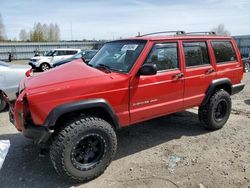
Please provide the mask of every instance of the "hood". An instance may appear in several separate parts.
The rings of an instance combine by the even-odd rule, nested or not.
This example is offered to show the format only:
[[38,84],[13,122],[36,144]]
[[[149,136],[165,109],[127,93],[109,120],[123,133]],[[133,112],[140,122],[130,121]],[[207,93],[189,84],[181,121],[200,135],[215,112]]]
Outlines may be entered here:
[[85,81],[89,81],[94,78],[101,77],[105,77],[109,76],[109,74],[89,66],[84,63],[80,60],[75,60],[70,63],[52,69],[46,72],[40,73],[32,77],[26,78],[25,82],[25,86],[28,90],[36,88],[37,89],[43,87],[47,89],[51,89],[51,88],[63,86],[67,85],[71,85],[72,81],[79,80],[84,80],[79,83],[83,83]]

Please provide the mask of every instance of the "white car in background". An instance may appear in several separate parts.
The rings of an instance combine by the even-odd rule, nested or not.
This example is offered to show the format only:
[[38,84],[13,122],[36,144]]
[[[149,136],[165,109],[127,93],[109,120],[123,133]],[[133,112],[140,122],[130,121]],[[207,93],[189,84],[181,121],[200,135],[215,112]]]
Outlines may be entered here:
[[48,70],[52,67],[53,67],[53,63],[58,61],[61,60],[69,58],[78,53],[81,52],[81,49],[70,49],[66,48],[68,49],[54,49],[50,51],[49,51],[42,56],[39,56],[33,57],[30,59],[28,64],[34,69],[39,69],[43,71],[47,71]]
[[26,77],[30,76],[32,74],[32,70],[30,66],[26,65],[16,65],[8,63],[6,63],[2,61],[0,61],[0,112],[4,110],[7,105],[7,104],[4,99],[4,95],[6,95],[8,97],[9,101],[12,101],[16,99],[16,93],[18,92],[18,88],[20,81]]

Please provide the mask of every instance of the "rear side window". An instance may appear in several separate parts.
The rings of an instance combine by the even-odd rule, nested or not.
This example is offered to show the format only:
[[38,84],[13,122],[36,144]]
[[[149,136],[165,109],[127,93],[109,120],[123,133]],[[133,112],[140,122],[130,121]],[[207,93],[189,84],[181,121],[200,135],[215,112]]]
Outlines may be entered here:
[[159,71],[173,69],[179,68],[178,57],[177,43],[158,43],[160,44],[155,44],[148,57],[145,63],[155,63],[157,66],[157,70]]
[[73,55],[77,53],[77,51],[70,50],[72,51],[66,51],[66,55]]
[[184,42],[183,45],[185,56],[186,67],[198,66],[210,64],[206,42]]
[[223,63],[232,61],[236,61],[237,60],[236,55],[231,42],[229,41],[214,41],[213,40],[212,45],[214,52],[217,64],[218,63]]
[[61,50],[56,50],[58,51],[54,51],[56,52],[52,55],[58,56],[62,56],[66,55],[66,52]]

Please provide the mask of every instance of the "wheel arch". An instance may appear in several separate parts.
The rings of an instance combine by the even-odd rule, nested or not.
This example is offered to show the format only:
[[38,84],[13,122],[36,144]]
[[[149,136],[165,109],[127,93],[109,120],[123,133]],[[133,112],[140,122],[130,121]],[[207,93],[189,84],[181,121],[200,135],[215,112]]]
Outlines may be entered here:
[[202,106],[206,104],[209,100],[213,93],[219,90],[219,89],[223,89],[229,93],[231,96],[232,92],[232,83],[230,79],[226,78],[221,78],[219,79],[213,80],[211,84],[209,86],[206,93],[205,97],[202,102],[201,105]]
[[73,117],[77,117],[81,115],[81,114],[90,115],[95,115],[102,118],[107,121],[112,125],[115,130],[119,128],[119,121],[113,109],[109,103],[104,99],[90,99],[92,100],[87,100],[70,103],[63,104],[56,107],[51,111],[47,117],[45,122],[45,126],[50,127],[57,127],[57,125],[61,122],[65,122],[68,118]]
[[50,66],[48,67],[51,67],[51,64],[48,62],[44,61],[40,63],[39,67],[41,67],[42,64],[46,64]]

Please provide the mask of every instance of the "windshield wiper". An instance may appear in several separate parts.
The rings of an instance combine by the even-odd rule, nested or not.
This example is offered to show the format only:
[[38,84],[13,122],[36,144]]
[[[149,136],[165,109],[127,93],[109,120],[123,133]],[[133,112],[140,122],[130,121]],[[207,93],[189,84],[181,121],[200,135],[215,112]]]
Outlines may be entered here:
[[98,64],[98,65],[94,67],[99,68],[103,68],[109,72],[110,74],[112,72],[110,67],[108,65],[102,64]]

